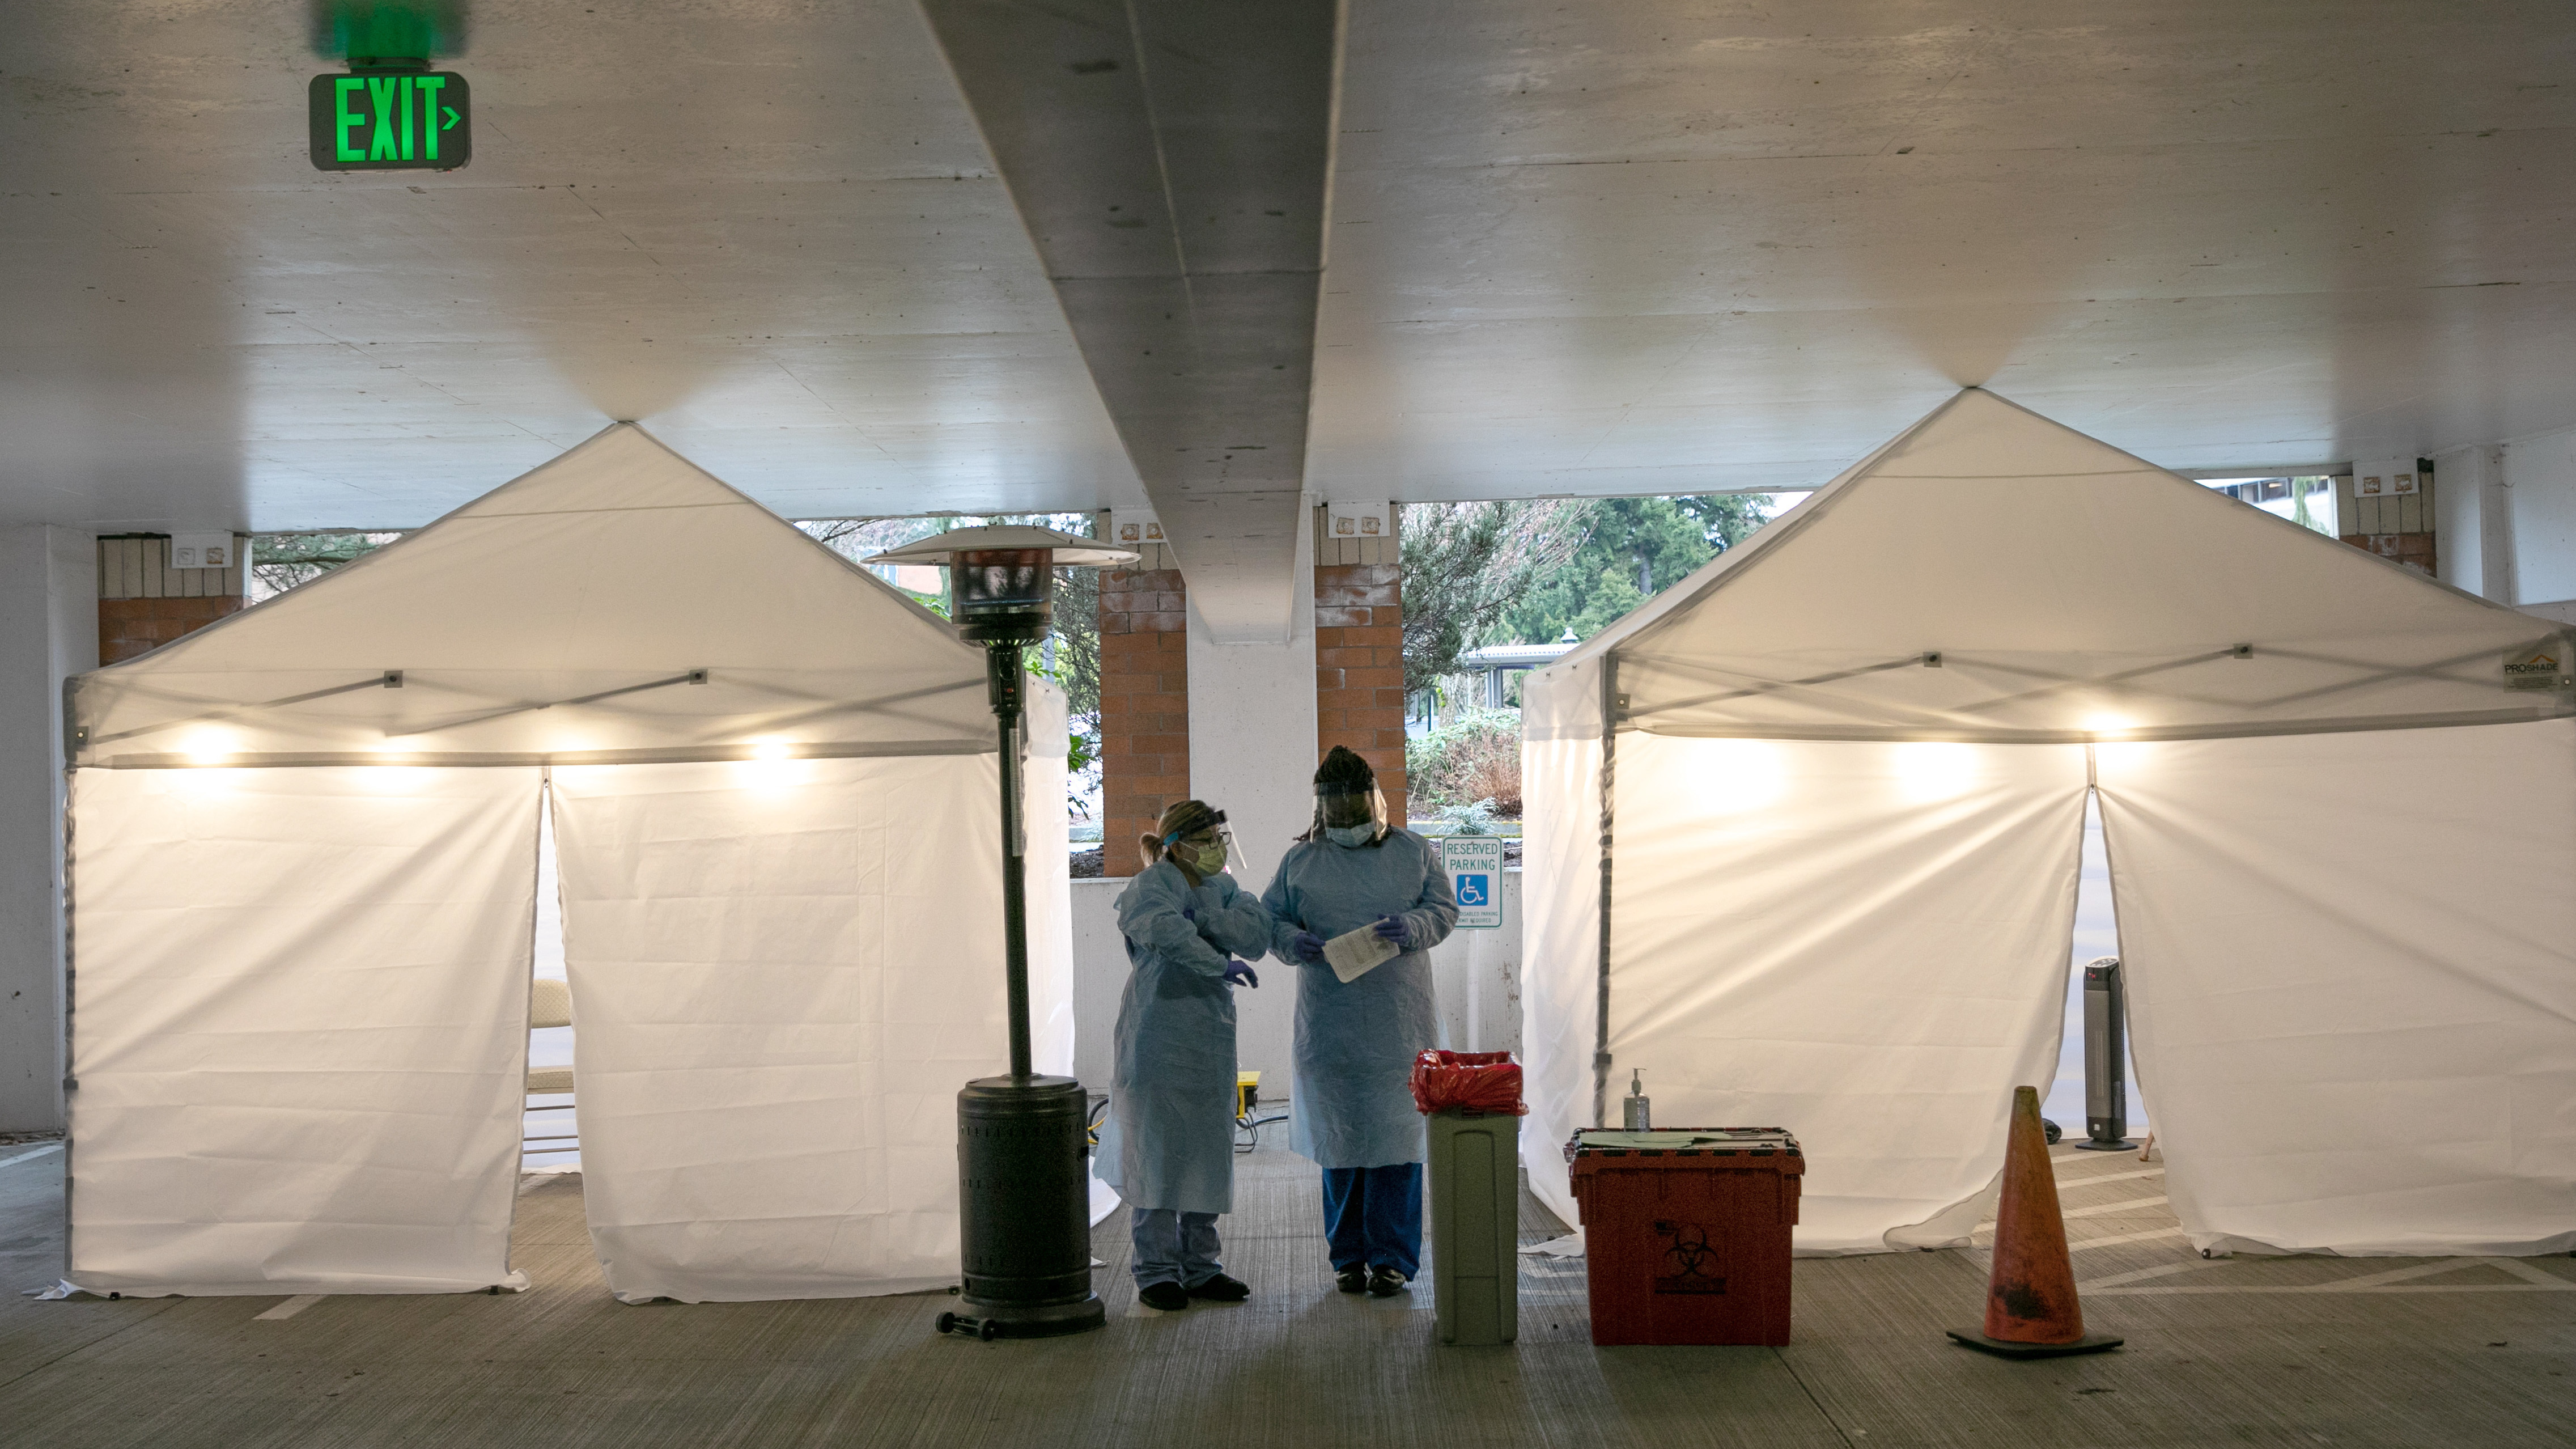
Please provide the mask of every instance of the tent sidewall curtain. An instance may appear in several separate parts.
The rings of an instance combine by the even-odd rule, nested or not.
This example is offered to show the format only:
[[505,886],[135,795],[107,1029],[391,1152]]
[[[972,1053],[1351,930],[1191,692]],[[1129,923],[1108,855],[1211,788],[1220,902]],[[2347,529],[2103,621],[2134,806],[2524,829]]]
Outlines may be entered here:
[[[1675,1127],[1784,1126],[1798,1134],[1811,1163],[1802,1194],[1799,1251],[1815,1255],[1964,1243],[2001,1158],[2009,1084],[2050,1079],[2059,1049],[2087,781],[2082,747],[1752,741],[1666,737],[1629,730],[1614,740],[1609,1014],[1607,1114],[1640,1068],[1659,1123]],[[1557,949],[1550,930],[1531,954]]]
[[72,788],[75,1023],[71,1031],[69,1280],[87,1290],[135,1295],[471,1291],[525,1283],[507,1266],[524,1090],[540,781],[536,769],[453,771],[363,769],[76,771]]
[[2513,725],[2097,747],[2099,792],[2133,1018],[2133,1048],[2168,1166],[2167,1191],[2195,1246],[2216,1250],[2392,1255],[2553,1253],[2576,1249],[2576,875],[2576,720]]
[[[541,768],[328,767],[76,770],[71,801],[74,980],[70,1281],[85,1289],[141,1295],[472,1291],[526,1285],[508,1263],[525,1094],[540,809],[548,784]],[[957,1239],[953,1094],[965,1080],[1006,1070],[999,876],[998,756],[991,753],[568,767],[553,771],[589,1207],[605,1273],[621,1297],[726,1300],[890,1294],[953,1282]],[[1062,696],[1032,687],[1026,763],[1031,998],[1040,1070],[1070,1070],[1072,1013]]]
[[[1524,996],[1533,1128],[1524,1154],[1535,1193],[1572,1221],[1561,1143],[1594,1119],[1592,1051],[1608,1046],[1611,1121],[1631,1068],[1640,1068],[1664,1126],[1787,1126],[1811,1157],[1797,1245],[1807,1254],[1964,1242],[1999,1165],[2010,1088],[2051,1082],[2058,1059],[2088,767],[2098,786],[2133,1014],[2132,1053],[2154,1107],[2172,1201],[2194,1245],[2219,1250],[2391,1255],[2548,1253],[2576,1249],[2576,844],[2576,721],[2093,746],[2001,745],[1731,740],[1620,732],[1608,744],[1547,712],[1599,685],[1538,675],[1529,690],[1529,962]],[[1598,1031],[1604,754],[1611,762],[1609,1031]]]
[[[744,1301],[912,1292],[954,1283],[958,1249],[955,1092],[966,1081],[1007,1071],[996,756],[990,755],[559,769],[553,773],[588,1218],[608,1286],[623,1300]],[[1028,782],[1031,1010],[1040,1070],[1067,1070],[1072,1051],[1062,696],[1033,689]]]

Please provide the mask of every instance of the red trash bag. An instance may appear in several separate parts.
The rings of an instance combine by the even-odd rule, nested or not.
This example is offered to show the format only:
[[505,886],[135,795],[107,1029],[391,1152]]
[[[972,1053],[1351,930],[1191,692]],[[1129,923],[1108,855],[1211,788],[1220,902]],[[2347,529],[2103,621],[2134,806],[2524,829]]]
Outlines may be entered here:
[[1522,1070],[1508,1052],[1470,1053],[1428,1049],[1417,1056],[1410,1077],[1410,1087],[1419,1111],[1426,1114],[1446,1109],[1460,1109],[1481,1114],[1526,1115],[1528,1109],[1521,1099]]

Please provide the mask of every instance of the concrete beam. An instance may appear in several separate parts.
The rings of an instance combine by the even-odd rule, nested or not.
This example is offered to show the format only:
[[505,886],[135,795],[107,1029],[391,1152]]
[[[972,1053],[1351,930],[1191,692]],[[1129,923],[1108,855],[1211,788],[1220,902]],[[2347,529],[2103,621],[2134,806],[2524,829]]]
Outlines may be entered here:
[[1329,0],[1269,0],[1257,5],[1212,6],[1190,0],[1071,0],[1041,8],[989,0],[925,0],[924,9],[1030,234],[1114,425],[1188,578],[1191,602],[1217,643],[1287,642],[1294,636],[1294,587],[1334,97],[1338,7]]

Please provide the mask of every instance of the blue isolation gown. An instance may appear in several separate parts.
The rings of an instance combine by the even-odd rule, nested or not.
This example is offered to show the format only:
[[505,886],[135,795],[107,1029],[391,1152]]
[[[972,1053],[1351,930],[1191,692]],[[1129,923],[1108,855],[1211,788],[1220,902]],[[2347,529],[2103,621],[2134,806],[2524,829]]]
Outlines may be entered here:
[[[1411,832],[1392,828],[1377,846],[1346,847],[1321,839],[1292,846],[1261,901],[1274,918],[1271,953],[1298,972],[1292,1098],[1292,1146],[1324,1168],[1376,1167],[1423,1161],[1426,1133],[1407,1086],[1414,1057],[1438,1043],[1430,948],[1449,936],[1458,915],[1454,897],[1436,846]],[[1410,948],[1345,985],[1325,961],[1299,962],[1290,943],[1301,929],[1329,940],[1390,914],[1402,915],[1408,926]]]
[[1236,1013],[1224,975],[1229,953],[1255,959],[1269,941],[1271,922],[1260,902],[1223,873],[1193,888],[1179,866],[1165,858],[1134,877],[1117,902],[1118,921],[1132,966],[1116,1026],[1110,1115],[1095,1170],[1133,1208],[1224,1214],[1231,1210],[1236,1064]]

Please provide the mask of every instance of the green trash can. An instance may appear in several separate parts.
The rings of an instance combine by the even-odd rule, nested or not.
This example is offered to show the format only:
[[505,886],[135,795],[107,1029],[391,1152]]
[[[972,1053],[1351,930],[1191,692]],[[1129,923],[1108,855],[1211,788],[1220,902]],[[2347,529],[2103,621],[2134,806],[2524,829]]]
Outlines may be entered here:
[[1432,1265],[1438,1339],[1446,1345],[1497,1345],[1515,1342],[1517,1330],[1518,1115],[1446,1108],[1427,1114]]

